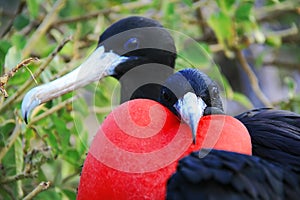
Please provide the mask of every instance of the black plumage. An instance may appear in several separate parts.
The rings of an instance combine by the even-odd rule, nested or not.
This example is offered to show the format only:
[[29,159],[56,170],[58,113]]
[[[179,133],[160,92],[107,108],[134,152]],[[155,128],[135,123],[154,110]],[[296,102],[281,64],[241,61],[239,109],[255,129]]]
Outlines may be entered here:
[[121,85],[121,103],[132,99],[145,98],[154,100],[158,98],[161,86],[165,79],[173,73],[176,56],[176,49],[173,38],[167,30],[156,20],[138,16],[134,16],[122,19],[113,24],[104,31],[99,38],[98,46],[104,46],[106,51],[112,51],[117,54],[129,58],[115,67],[114,72],[111,76],[112,76],[119,80]]
[[167,200],[189,199],[221,200],[247,200],[260,199],[265,200],[298,199],[300,194],[299,174],[285,167],[268,162],[258,157],[235,153],[226,151],[202,149],[200,152],[194,152],[188,156],[180,160],[177,168],[177,172],[169,179],[167,189]]
[[300,115],[293,112],[282,110],[278,110],[263,108],[261,109],[255,109],[241,114],[235,117],[239,120],[246,126],[250,134],[253,148],[252,147],[253,154],[272,162],[280,163],[284,165],[289,165],[296,169],[300,169]]
[[[300,115],[289,111],[281,110],[277,110],[264,108],[247,111],[235,117],[242,122],[247,128],[251,138],[253,155],[263,158],[269,161],[287,165],[291,165],[291,167],[300,169]],[[218,88],[217,84],[202,72],[196,69],[184,69],[174,74],[167,79],[163,88],[162,88],[160,97],[158,101],[177,114],[173,107],[174,103],[181,97],[188,92],[192,92],[203,99],[203,100],[207,105],[206,111],[203,115],[214,114],[218,114],[223,112],[222,102],[217,88]],[[212,111],[220,111],[218,112],[210,112]]]

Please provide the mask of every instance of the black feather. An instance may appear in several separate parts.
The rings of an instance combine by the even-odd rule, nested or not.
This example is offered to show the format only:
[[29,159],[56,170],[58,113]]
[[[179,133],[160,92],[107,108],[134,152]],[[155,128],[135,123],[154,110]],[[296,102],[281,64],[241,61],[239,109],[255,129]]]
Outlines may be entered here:
[[[236,153],[216,150],[210,150],[204,149],[199,152],[194,152],[188,156],[179,161],[176,173],[169,179],[167,187],[167,200],[182,199],[244,199],[270,199],[274,200],[279,199],[299,199],[300,191],[299,175],[290,169],[279,165],[273,164],[254,156],[250,156]],[[198,153],[208,153],[205,157],[200,158]]]
[[270,161],[287,165],[300,169],[300,115],[289,111],[268,109],[256,109],[241,114],[235,117],[239,120],[245,125],[248,130],[251,137],[253,148],[253,154]]

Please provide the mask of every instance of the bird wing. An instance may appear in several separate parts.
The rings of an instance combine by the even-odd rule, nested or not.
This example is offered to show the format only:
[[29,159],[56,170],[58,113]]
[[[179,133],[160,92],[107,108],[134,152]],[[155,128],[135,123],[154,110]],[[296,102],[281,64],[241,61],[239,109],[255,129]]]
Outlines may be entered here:
[[[167,200],[186,199],[223,199],[227,200],[236,199],[296,199],[300,196],[299,180],[299,176],[295,174],[288,169],[283,168],[278,165],[274,165],[264,160],[257,157],[231,152],[216,150],[210,150],[204,149],[198,152],[194,152],[188,156],[180,160],[175,174],[169,179],[167,187]],[[200,155],[207,155],[203,157]]]
[[261,109],[256,109],[248,111],[235,117],[239,120],[246,126],[251,137],[252,146],[253,150],[253,155],[255,155],[270,161],[292,166],[296,169],[300,170],[300,115],[289,111],[281,110],[276,110],[263,108]]

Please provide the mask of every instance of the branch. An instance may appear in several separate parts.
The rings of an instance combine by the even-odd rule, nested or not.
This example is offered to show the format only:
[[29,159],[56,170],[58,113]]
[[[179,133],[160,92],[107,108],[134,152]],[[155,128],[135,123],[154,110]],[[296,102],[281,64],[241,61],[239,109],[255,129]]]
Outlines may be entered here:
[[152,4],[152,1],[148,0],[143,0],[141,1],[126,3],[114,6],[110,8],[103,9],[99,11],[92,12],[88,14],[76,17],[73,17],[67,18],[57,21],[51,25],[53,25],[58,26],[62,24],[79,22],[80,21],[84,21],[89,19],[98,17],[100,15],[105,15],[109,14],[113,12],[117,13],[124,9],[126,9],[130,10],[135,9],[146,6]]
[[23,200],[28,200],[32,199],[41,192],[48,189],[50,187],[51,183],[48,181],[46,182],[42,182],[32,191],[25,197],[24,196]]
[[299,8],[300,4],[295,1],[284,1],[286,2],[278,3],[273,4],[275,5],[259,7],[254,9],[254,14],[256,18],[256,20],[260,21],[264,21],[270,19],[272,19],[273,20],[275,16],[276,16],[283,13],[293,11],[297,12],[297,11]]
[[268,37],[273,37],[271,36],[280,37],[288,37],[292,35],[298,35],[298,29],[296,24],[294,22],[291,26],[291,27],[288,28],[283,30],[274,31],[270,32],[266,32],[265,35]]
[[241,51],[242,50],[236,49],[235,52],[235,54],[242,67],[246,73],[249,78],[251,85],[252,88],[254,92],[259,99],[265,106],[269,107],[273,107],[272,105],[261,90],[259,86],[259,84],[256,76],[247,62],[246,58],[244,56]]
[[275,60],[271,61],[264,61],[263,63],[264,67],[266,65],[274,65],[278,67],[282,66],[283,67],[286,69],[299,70],[300,68],[300,63],[290,62],[286,62],[278,60]]
[[[11,96],[3,103],[2,107],[0,107],[0,112],[3,112],[7,107],[12,105],[18,98],[19,97],[30,87],[34,79],[29,79]],[[64,39],[57,47],[46,59],[35,73],[34,76],[34,77],[38,77],[46,68],[48,65],[53,59],[60,51],[67,42],[71,40],[71,37],[67,37],[69,38]]]
[[[215,38],[215,36],[212,31],[212,30],[208,25],[204,16],[201,8],[203,8],[206,6],[203,4],[207,2],[205,1],[197,1],[197,2],[193,4],[193,8],[196,9],[196,15],[197,23],[202,32],[202,35],[200,40],[204,40],[207,41],[212,39],[210,38]],[[197,3],[199,5],[201,2],[201,5],[196,8],[194,7]]]
[[26,66],[35,61],[39,61],[39,59],[37,58],[29,58],[24,60],[8,72],[4,74],[4,75],[0,77],[0,90],[6,99],[8,96],[8,95],[4,87],[5,87],[5,86],[10,78],[13,77],[18,70],[23,67]]
[[37,177],[37,172],[33,173],[21,173],[13,176],[3,177],[0,181],[1,184],[6,184],[8,183],[17,181],[23,179],[29,178],[33,178]]
[[56,18],[58,13],[63,7],[66,2],[66,0],[59,0],[55,2],[52,9],[47,15],[43,21],[31,37],[24,48],[22,53],[22,57],[24,58],[28,57],[31,53],[33,48],[35,47],[37,43],[40,39],[48,30],[55,21]]
[[36,117],[35,117],[29,122],[28,127],[29,127],[33,124],[40,120],[61,109],[65,107],[66,107],[66,105],[72,102],[79,97],[74,96],[76,97],[70,98],[60,103],[48,110],[41,114]]

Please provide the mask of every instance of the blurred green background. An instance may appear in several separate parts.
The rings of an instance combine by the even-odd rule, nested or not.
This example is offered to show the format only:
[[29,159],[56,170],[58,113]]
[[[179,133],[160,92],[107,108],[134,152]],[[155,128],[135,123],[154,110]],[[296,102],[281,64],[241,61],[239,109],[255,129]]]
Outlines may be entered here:
[[[67,0],[0,0],[0,87],[6,90],[8,97],[0,93],[0,199],[32,199],[35,194],[34,199],[75,199],[80,171],[91,140],[101,122],[118,102],[119,84],[112,78],[106,78],[85,88],[63,96],[37,108],[32,115],[30,122],[27,126],[21,118],[20,103],[26,91],[35,86],[53,80],[78,66],[95,49],[100,34],[112,23],[122,18],[133,15],[140,15],[158,20],[174,34],[178,52],[176,71],[185,67],[195,67],[205,71],[220,84],[227,114],[236,114],[254,107],[275,107],[300,112],[300,100],[298,84],[300,83],[300,36],[299,32],[300,20],[300,2],[296,0],[202,0],[198,1],[188,0],[153,1],[147,0],[134,1],[82,0],[75,1]],[[40,59],[21,67],[7,82],[4,78],[6,74],[21,62],[29,58]],[[31,192],[42,187],[38,184],[50,182],[50,187],[40,192]],[[60,45],[63,49],[57,50]]]

